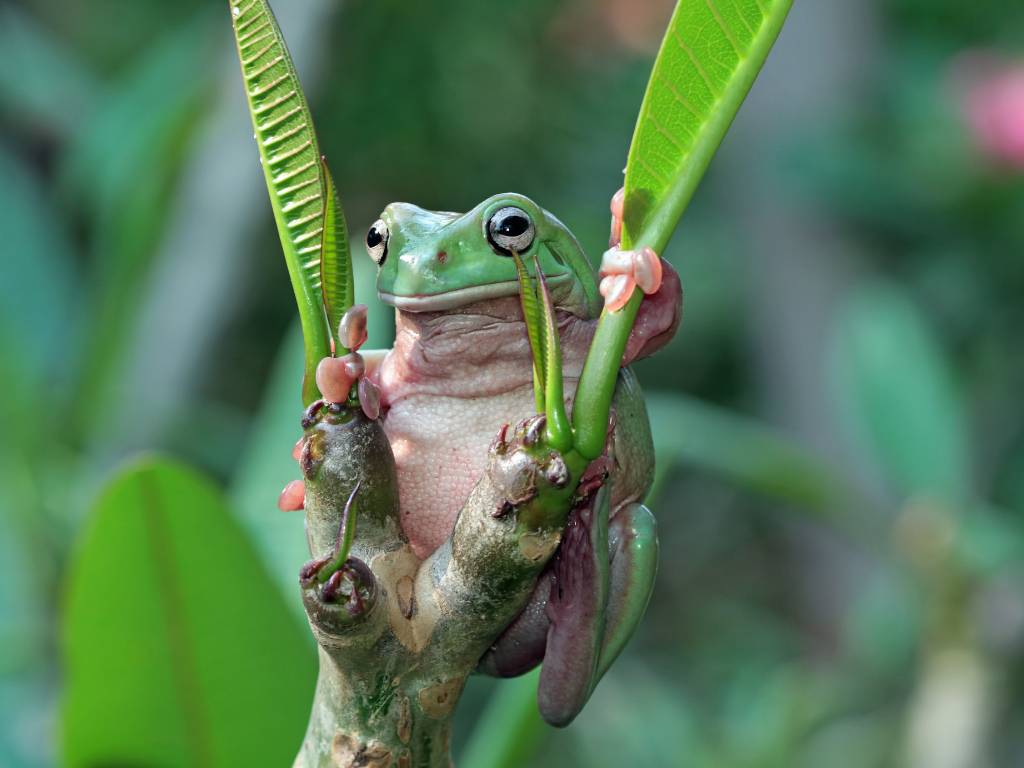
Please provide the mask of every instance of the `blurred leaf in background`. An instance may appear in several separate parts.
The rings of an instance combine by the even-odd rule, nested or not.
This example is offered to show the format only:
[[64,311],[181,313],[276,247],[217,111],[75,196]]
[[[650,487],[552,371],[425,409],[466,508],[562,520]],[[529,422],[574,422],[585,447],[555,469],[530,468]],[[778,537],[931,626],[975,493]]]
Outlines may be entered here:
[[86,523],[86,533],[70,573],[65,620],[67,690],[64,717],[64,753],[67,766],[122,765],[219,766],[282,765],[292,760],[303,737],[316,678],[316,660],[308,653],[303,626],[293,620],[214,487],[190,469],[164,459],[142,459],[123,469],[105,490]]

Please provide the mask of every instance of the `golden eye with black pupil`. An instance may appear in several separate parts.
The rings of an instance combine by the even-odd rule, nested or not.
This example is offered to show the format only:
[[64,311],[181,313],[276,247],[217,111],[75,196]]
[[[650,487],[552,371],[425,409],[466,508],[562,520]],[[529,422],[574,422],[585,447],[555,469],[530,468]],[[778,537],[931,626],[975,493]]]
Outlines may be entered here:
[[370,228],[367,233],[366,242],[367,252],[376,264],[381,265],[385,262],[387,255],[387,249],[389,233],[386,224],[381,220],[377,220]]
[[487,239],[492,248],[498,255],[511,256],[512,250],[521,255],[530,250],[536,235],[536,228],[530,216],[522,209],[512,206],[506,206],[494,212],[487,222]]

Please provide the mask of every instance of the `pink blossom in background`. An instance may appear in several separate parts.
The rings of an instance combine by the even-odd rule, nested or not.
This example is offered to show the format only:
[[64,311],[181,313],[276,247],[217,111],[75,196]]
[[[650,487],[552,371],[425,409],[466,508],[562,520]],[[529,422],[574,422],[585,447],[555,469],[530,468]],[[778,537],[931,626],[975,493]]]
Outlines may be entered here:
[[991,159],[1001,164],[1024,169],[1024,62],[1009,63],[1000,61],[990,54],[975,53],[962,56],[954,63],[954,77],[961,89],[961,99],[966,121],[976,145]]

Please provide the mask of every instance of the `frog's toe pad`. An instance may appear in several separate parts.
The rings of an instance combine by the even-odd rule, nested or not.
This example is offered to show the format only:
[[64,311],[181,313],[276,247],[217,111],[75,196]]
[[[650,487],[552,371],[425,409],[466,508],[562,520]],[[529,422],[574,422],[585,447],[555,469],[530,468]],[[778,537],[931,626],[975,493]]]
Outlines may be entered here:
[[353,352],[357,352],[368,339],[367,327],[368,307],[364,304],[356,304],[345,312],[339,324],[338,336],[343,345]]
[[634,251],[623,251],[617,246],[606,251],[603,256],[599,276],[601,278],[600,291],[605,300],[605,308],[612,312],[622,308],[632,295],[633,288],[638,286],[646,294],[656,293],[660,287],[662,279],[661,259],[650,247],[644,247]]
[[304,508],[305,494],[305,487],[303,481],[299,480],[293,480],[282,491],[279,497],[278,504],[278,508],[282,511],[296,511]]

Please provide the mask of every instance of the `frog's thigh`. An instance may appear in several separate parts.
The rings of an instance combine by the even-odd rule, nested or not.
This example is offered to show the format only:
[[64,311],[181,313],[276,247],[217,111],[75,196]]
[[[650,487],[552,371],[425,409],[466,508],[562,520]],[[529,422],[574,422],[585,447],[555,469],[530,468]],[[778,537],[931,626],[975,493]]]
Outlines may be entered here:
[[636,629],[647,607],[654,584],[658,561],[657,525],[652,513],[642,504],[629,504],[621,509],[609,523],[610,584],[603,640],[596,673],[591,688],[595,687],[622,650]]
[[620,370],[612,402],[616,420],[613,436],[611,457],[614,465],[611,475],[611,514],[614,519],[626,504],[643,501],[653,483],[655,458],[650,426],[643,395],[635,376],[628,366]]

